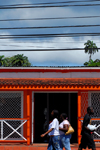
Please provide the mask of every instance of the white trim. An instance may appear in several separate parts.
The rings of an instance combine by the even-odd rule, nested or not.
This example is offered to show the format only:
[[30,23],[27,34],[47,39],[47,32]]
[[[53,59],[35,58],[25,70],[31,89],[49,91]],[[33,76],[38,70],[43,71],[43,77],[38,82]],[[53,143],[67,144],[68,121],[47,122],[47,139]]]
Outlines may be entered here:
[[1,140],[3,140],[3,120],[1,120]]
[[[20,137],[26,141],[28,140],[21,134],[17,130],[20,128],[27,122],[27,120],[25,120],[16,129],[12,127],[9,123],[7,123],[7,120],[12,121],[8,119],[7,120],[5,119],[5,120],[0,120],[1,123],[1,139],[0,140],[6,140],[6,139],[9,139],[10,140],[10,139],[12,140],[12,139],[14,139],[14,138],[9,138],[9,136],[11,136],[14,133],[16,132]],[[11,128],[13,131],[5,137],[3,137],[3,123],[5,123],[7,126],[9,126],[9,128]],[[13,121],[18,121],[18,120],[14,120],[12,119]],[[17,138],[19,140],[19,138]],[[16,138],[15,138],[16,139]]]
[[8,136],[3,139],[5,140],[15,132],[21,137],[23,138],[21,139],[28,140],[22,136],[17,130],[24,125],[27,121],[26,119],[22,124],[21,122],[20,126],[15,129],[8,123],[4,120],[2,121],[13,130]]
[[90,70],[96,70],[94,69],[99,70],[100,70],[100,68],[96,67],[84,67],[86,66],[82,67],[78,66],[77,68],[77,66],[69,67],[65,66],[61,67],[63,66],[59,67],[61,66],[55,67],[57,66],[52,67],[54,66],[50,67],[42,66],[41,67],[37,66],[38,67],[8,67],[10,68],[6,67],[5,67],[0,68],[5,70],[5,69],[9,70],[7,69],[11,70],[9,69],[16,70],[14,69],[18,70],[16,69],[24,70],[29,69],[27,70],[38,69],[43,69],[47,70],[45,69],[49,70],[47,69],[52,70],[50,69],[57,70],[73,70],[71,69],[78,70],[85,70],[83,69]]

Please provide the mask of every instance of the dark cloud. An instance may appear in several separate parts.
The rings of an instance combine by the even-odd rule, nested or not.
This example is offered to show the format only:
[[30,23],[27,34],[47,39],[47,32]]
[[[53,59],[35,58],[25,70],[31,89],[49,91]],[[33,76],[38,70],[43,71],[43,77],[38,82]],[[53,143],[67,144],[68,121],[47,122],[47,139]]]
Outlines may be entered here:
[[[25,19],[40,18],[67,17],[71,17],[92,16],[98,16],[100,11],[100,6],[89,6],[91,7],[86,6],[86,7],[79,6],[77,7],[62,7],[46,8],[16,9],[0,9],[0,13],[3,15],[0,15],[0,20],[13,19]],[[42,38],[32,39],[16,39],[8,40],[12,46],[3,46],[6,41],[7,40],[4,40],[0,39],[1,47],[4,49],[16,49],[21,46],[21,47],[26,48],[37,48],[37,46],[41,48],[45,48],[52,47],[57,48],[70,47],[68,48],[75,47],[84,47],[84,42],[87,42],[84,40],[88,40],[88,38],[95,41],[95,43],[99,41],[100,41],[100,37],[96,37],[85,37],[75,38],[76,37],[68,38],[67,39],[69,43],[64,44],[61,39],[59,41],[58,38],[52,38],[48,39],[46,38],[40,39]],[[79,25],[93,25],[100,24],[100,18],[96,17],[94,18],[90,17],[92,18],[72,18],[62,19],[34,20],[4,21],[0,21],[0,26],[1,28],[28,27],[37,27],[42,26],[40,27],[47,26],[65,26],[74,25],[72,26]],[[0,30],[0,34],[2,35],[9,34],[7,35],[24,34],[48,34],[69,33],[98,33],[99,30],[100,32],[100,28],[99,26],[97,27],[77,27],[57,28],[53,29],[55,28],[35,29],[25,29],[4,30]],[[30,51],[30,54],[25,52],[29,57],[29,59],[35,63],[35,65],[43,64],[54,65],[79,64],[77,65],[81,64],[81,66],[88,57],[82,53],[83,60],[82,62],[82,59],[77,59],[77,57],[75,57],[75,53],[65,53],[70,56],[70,60],[64,56],[64,52],[59,54],[55,52],[53,57],[51,52],[49,52],[49,56],[48,57],[48,53],[44,53],[38,54],[39,52],[36,53],[37,57],[39,57],[40,58],[36,60],[34,56],[34,61],[32,60],[31,53]],[[11,1],[6,0],[4,1],[0,1],[0,5],[6,5],[23,4],[44,3],[51,2],[55,2],[53,1],[55,0],[49,1],[51,0],[38,0],[34,2],[32,1],[34,0],[25,0],[19,1],[21,0],[17,0]],[[86,2],[82,3],[81,2],[82,0],[78,3],[72,3],[73,5],[75,4],[79,4],[79,5],[83,4],[87,4]],[[94,1],[96,2],[91,2],[91,4],[100,4],[100,2]],[[62,2],[61,0],[54,1],[56,2]],[[16,43],[17,41],[17,47],[16,45],[15,47]],[[19,44],[21,41],[21,45]],[[8,53],[5,54],[8,55]],[[60,55],[60,60],[59,58]],[[65,40],[66,41],[66,37]]]

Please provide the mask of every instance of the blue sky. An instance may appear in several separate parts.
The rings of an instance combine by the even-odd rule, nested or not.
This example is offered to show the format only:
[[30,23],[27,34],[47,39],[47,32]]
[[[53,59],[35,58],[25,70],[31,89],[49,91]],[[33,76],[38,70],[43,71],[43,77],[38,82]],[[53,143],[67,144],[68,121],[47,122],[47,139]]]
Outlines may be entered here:
[[[37,18],[68,17],[90,16],[99,16],[100,12],[100,7],[99,5],[97,6],[92,6],[88,7],[88,6],[84,7],[80,6],[76,7],[62,7],[46,8],[14,9],[0,9],[0,20],[5,19],[20,19]],[[12,49],[40,49],[61,48],[84,48],[84,43],[88,40],[93,40],[100,49],[100,36],[84,36],[82,37],[77,38],[69,37],[60,37],[48,38],[40,39],[42,38],[32,39],[13,39],[15,38],[9,39],[0,39],[0,48],[1,50]],[[59,51],[49,52],[51,51],[43,52],[44,51],[34,52],[30,51],[24,52],[16,52],[12,51],[14,52],[0,52],[0,55],[4,55],[8,57],[12,55],[19,54],[23,54],[28,57],[30,62],[35,66],[79,66],[83,65],[83,63],[89,60],[89,55],[84,53],[84,51]],[[80,18],[78,19],[68,19],[38,20],[34,20],[6,21],[0,21],[0,28],[26,27],[53,26],[58,26],[79,25],[100,25],[100,18]],[[82,28],[84,27],[78,28],[69,28],[47,29],[41,29],[19,30],[0,30],[0,34],[3,35],[26,34],[48,34],[71,33],[97,33],[100,31],[100,27],[88,27]],[[9,0],[3,0],[5,1],[0,0],[0,5],[26,4],[40,3],[45,2],[63,2],[60,0],[51,1],[49,0],[39,0],[35,1],[31,0],[14,0],[7,1]],[[81,1],[77,3],[71,3],[73,4],[100,4],[100,2],[99,1],[91,2],[81,2]],[[92,60],[99,59],[100,59],[100,51],[92,56]],[[72,4],[70,3],[69,3],[70,6]]]

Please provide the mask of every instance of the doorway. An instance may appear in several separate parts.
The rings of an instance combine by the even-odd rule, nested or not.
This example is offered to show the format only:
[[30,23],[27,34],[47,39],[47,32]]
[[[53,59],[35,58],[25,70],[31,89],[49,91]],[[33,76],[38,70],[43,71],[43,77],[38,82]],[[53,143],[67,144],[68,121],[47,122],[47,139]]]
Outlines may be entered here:
[[77,143],[77,93],[35,93],[34,96],[35,101],[34,114],[35,123],[34,130],[34,142],[37,143],[44,143],[48,142],[48,136],[41,138],[40,135],[48,130],[48,125],[50,121],[50,116],[51,112],[53,109],[57,109],[59,112],[59,114],[64,113],[66,113],[68,115],[68,119],[75,130],[75,132],[72,136],[71,141],[71,143]]

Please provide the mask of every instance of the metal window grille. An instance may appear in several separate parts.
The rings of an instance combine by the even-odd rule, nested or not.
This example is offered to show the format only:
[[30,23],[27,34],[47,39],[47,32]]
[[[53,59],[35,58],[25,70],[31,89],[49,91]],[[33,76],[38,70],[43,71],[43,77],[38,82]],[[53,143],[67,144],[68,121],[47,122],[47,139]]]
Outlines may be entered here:
[[93,117],[96,118],[100,118],[100,93],[91,93],[91,106],[92,106],[94,110],[94,114]]
[[81,117],[84,117],[87,112],[88,102],[88,92],[82,92],[81,95]]
[[[93,124],[99,125],[100,124],[100,120],[99,121],[98,119],[100,119],[100,97],[100,93],[96,92],[92,93],[91,92],[90,98],[89,102],[90,100],[90,105],[93,107],[94,111],[94,115],[91,117],[96,119],[97,118],[97,120],[95,120],[92,121],[92,125]],[[100,126],[93,135],[93,138],[97,140],[97,139],[100,140]],[[96,133],[97,133],[97,134],[96,135]]]
[[[88,106],[92,106],[94,110],[94,115],[92,115],[92,119],[93,118],[96,120],[92,120],[92,124],[95,125],[93,124],[99,125],[100,123],[100,119],[99,121],[100,117],[100,93],[96,92],[89,92],[91,93],[86,92],[82,92],[81,95],[81,118],[83,118],[87,112],[87,108]],[[99,141],[100,139],[100,126],[93,135],[92,133],[94,139]]]
[[0,93],[0,118],[21,118],[21,93],[8,93],[4,92],[6,93]]
[[[24,111],[20,108],[22,107],[22,103],[21,92],[13,92],[15,93],[7,92],[0,92],[0,118],[21,118],[23,117],[21,111]],[[0,136],[2,140],[2,138],[5,139],[9,140],[14,139],[20,139],[24,138],[20,135],[23,135],[23,125],[21,126],[19,125],[23,124],[23,120],[1,120],[0,123],[0,130],[1,128]],[[8,139],[6,138],[8,135]],[[3,126],[3,130],[2,128]],[[16,130],[17,128],[17,132]]]

